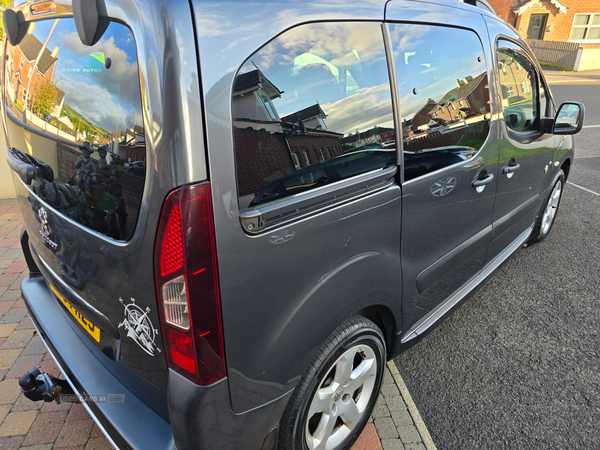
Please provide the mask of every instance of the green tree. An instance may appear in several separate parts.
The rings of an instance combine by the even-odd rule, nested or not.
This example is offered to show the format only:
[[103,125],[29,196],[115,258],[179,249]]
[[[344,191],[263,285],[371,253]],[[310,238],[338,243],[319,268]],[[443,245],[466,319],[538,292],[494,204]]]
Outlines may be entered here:
[[52,80],[40,79],[36,83],[32,101],[32,108],[33,112],[42,117],[47,113],[50,114],[53,109],[58,105],[58,89]]
[[4,30],[3,13],[4,9],[6,9],[10,4],[11,0],[0,0],[0,41],[4,39]]

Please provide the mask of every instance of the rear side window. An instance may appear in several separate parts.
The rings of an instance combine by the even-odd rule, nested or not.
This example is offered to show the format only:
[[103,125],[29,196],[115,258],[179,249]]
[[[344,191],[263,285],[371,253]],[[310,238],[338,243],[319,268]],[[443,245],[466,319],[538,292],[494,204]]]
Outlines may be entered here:
[[321,23],[300,26],[285,33],[251,56],[239,71],[234,83],[232,106],[237,177],[240,206],[242,210],[256,207],[391,165],[396,164],[395,141],[388,73],[380,25],[375,23]]
[[490,117],[489,90],[487,71],[482,45],[476,34],[468,30],[446,27],[415,24],[393,24],[390,28],[401,109],[404,158],[404,179],[407,181],[473,157],[481,147],[488,136]]
[[5,97],[11,146],[17,149],[16,154],[21,159],[31,155],[52,168],[53,176],[44,173],[34,179],[31,188],[43,200],[64,215],[95,231],[118,240],[126,240],[132,235],[140,204],[145,175],[146,147],[142,116],[139,76],[135,41],[130,29],[120,23],[111,23],[99,42],[92,47],[84,46],[79,39],[73,18],[33,22],[22,42],[15,46],[8,44],[5,77]]

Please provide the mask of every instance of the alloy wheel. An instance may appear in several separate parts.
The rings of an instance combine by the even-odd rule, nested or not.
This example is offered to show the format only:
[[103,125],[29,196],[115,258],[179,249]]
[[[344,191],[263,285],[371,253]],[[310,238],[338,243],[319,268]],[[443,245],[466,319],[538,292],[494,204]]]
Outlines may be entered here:
[[541,232],[543,235],[547,234],[551,227],[555,218],[561,196],[562,190],[562,183],[559,179],[555,185],[552,192],[542,218],[541,227]]
[[306,444],[310,450],[331,450],[337,448],[350,434],[363,417],[374,392],[374,388],[377,377],[377,359],[374,351],[369,345],[361,344],[352,347],[344,352],[335,362],[320,383],[309,404],[305,432]]

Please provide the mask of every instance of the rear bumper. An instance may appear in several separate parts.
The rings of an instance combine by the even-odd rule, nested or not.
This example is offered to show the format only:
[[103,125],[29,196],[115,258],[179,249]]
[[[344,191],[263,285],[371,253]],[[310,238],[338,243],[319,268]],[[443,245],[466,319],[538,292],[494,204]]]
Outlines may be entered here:
[[27,308],[39,334],[67,380],[76,393],[92,395],[124,394],[125,403],[88,403],[84,405],[92,417],[115,447],[122,449],[176,449],[270,450],[275,448],[277,426],[290,397],[291,392],[267,404],[243,414],[236,414],[232,412],[227,378],[209,387],[195,385],[175,372],[170,371],[168,385],[168,405],[171,423],[169,423],[132,393],[102,362],[107,358],[96,347],[88,345],[80,338],[72,321],[52,295],[42,275],[33,273],[22,282],[22,292]]
[[52,295],[41,275],[30,275],[22,282],[22,294],[31,317],[39,334],[67,380],[77,394],[90,395],[124,394],[124,403],[84,403],[86,409],[114,446],[121,449],[174,449],[171,425],[140,400],[115,377],[102,363],[99,357],[106,358],[98,349],[98,356],[78,336],[64,312]]

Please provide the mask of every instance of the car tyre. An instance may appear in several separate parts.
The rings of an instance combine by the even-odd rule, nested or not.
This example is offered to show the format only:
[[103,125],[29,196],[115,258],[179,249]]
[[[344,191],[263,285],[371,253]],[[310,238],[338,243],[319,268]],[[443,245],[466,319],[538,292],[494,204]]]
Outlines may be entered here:
[[539,242],[546,238],[550,232],[554,223],[558,210],[566,182],[566,178],[564,173],[561,169],[556,177],[555,181],[548,193],[542,205],[530,237],[526,244],[529,245]]
[[349,449],[359,436],[367,422],[377,399],[381,387],[386,359],[385,341],[382,332],[372,321],[360,316],[354,316],[345,321],[328,337],[312,360],[295,389],[285,410],[280,423],[278,449],[283,450],[338,450]]

